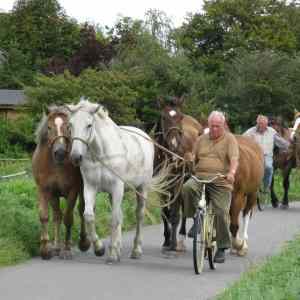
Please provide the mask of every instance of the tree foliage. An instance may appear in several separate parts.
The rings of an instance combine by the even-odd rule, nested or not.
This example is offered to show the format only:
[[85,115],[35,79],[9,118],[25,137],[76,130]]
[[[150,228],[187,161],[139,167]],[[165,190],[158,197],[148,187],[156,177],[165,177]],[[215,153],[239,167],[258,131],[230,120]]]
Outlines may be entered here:
[[232,122],[243,126],[247,126],[254,123],[255,116],[262,113],[266,115],[281,115],[285,120],[293,120],[293,112],[295,108],[299,107],[300,103],[299,90],[300,84],[299,80],[300,64],[299,56],[291,59],[288,55],[280,54],[270,51],[263,51],[265,52],[244,53],[235,58],[232,63],[226,65],[225,78],[224,84],[218,89],[217,100],[218,105],[228,112],[228,115],[232,116]]

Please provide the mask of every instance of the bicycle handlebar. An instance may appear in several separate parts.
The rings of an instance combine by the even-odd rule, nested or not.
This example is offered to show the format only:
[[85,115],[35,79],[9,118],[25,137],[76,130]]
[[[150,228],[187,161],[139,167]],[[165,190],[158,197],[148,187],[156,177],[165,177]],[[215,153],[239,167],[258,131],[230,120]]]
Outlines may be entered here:
[[202,180],[198,178],[194,175],[191,175],[191,179],[192,178],[199,183],[203,183],[206,184],[211,183],[217,179],[220,178],[224,178],[227,176],[220,173],[217,174],[213,177],[214,178],[203,180]]

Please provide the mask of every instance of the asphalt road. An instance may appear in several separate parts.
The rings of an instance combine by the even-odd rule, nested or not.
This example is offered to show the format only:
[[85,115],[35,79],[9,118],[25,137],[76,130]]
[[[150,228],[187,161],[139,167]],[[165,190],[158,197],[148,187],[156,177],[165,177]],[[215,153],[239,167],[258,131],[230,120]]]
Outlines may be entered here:
[[92,253],[81,253],[76,250],[73,261],[66,261],[55,258],[49,261],[43,261],[39,258],[33,259],[26,263],[17,266],[0,269],[0,300],[7,300],[100,300],[151,300],[194,300],[211,299],[236,280],[252,265],[260,262],[267,257],[279,252],[286,241],[293,239],[294,235],[300,232],[300,205],[292,203],[289,210],[284,210],[268,208],[263,212],[255,212],[249,228],[249,254],[243,258],[227,254],[225,264],[219,264],[215,271],[210,270],[207,263],[204,272],[200,275],[194,275],[192,262],[191,239],[187,244],[188,250],[185,254],[172,258],[167,258],[161,252],[160,247],[162,240],[162,225],[144,227],[144,255],[141,260],[133,260],[128,257],[130,252],[133,238],[133,233],[124,234],[124,241],[122,259],[120,263],[115,265],[107,265],[104,258],[95,257]]

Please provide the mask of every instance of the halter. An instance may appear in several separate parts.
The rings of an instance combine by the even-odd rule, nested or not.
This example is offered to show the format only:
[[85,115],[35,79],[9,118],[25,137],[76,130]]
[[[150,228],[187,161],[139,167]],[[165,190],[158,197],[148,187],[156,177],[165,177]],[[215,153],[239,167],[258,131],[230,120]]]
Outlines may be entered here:
[[[74,137],[70,140],[72,140],[72,145],[74,141],[77,140],[81,142],[86,145],[89,150],[89,143],[88,141],[90,140],[92,133],[92,129],[90,133],[90,134],[86,140],[83,139],[79,137]],[[92,126],[94,126],[95,121],[94,114],[93,116],[93,121]],[[91,128],[94,129],[94,128],[95,127]]]
[[66,140],[67,147],[67,151],[69,154],[70,150],[70,138],[68,136],[64,135],[57,135],[59,136],[55,136],[53,139],[49,140],[48,145],[48,147],[51,149],[52,148],[54,143],[59,139],[62,138]]

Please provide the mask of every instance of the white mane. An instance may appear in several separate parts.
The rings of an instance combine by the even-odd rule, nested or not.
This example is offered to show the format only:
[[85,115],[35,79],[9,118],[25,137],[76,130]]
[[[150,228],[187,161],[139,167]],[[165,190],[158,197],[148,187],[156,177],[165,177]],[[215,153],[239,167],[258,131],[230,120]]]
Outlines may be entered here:
[[79,103],[75,105],[69,105],[70,109],[75,112],[76,111],[80,110],[78,109],[91,113],[95,112],[97,109],[97,114],[99,117],[104,119],[108,117],[109,115],[108,111],[104,108],[101,104],[95,103],[90,102],[87,98],[81,97]]

